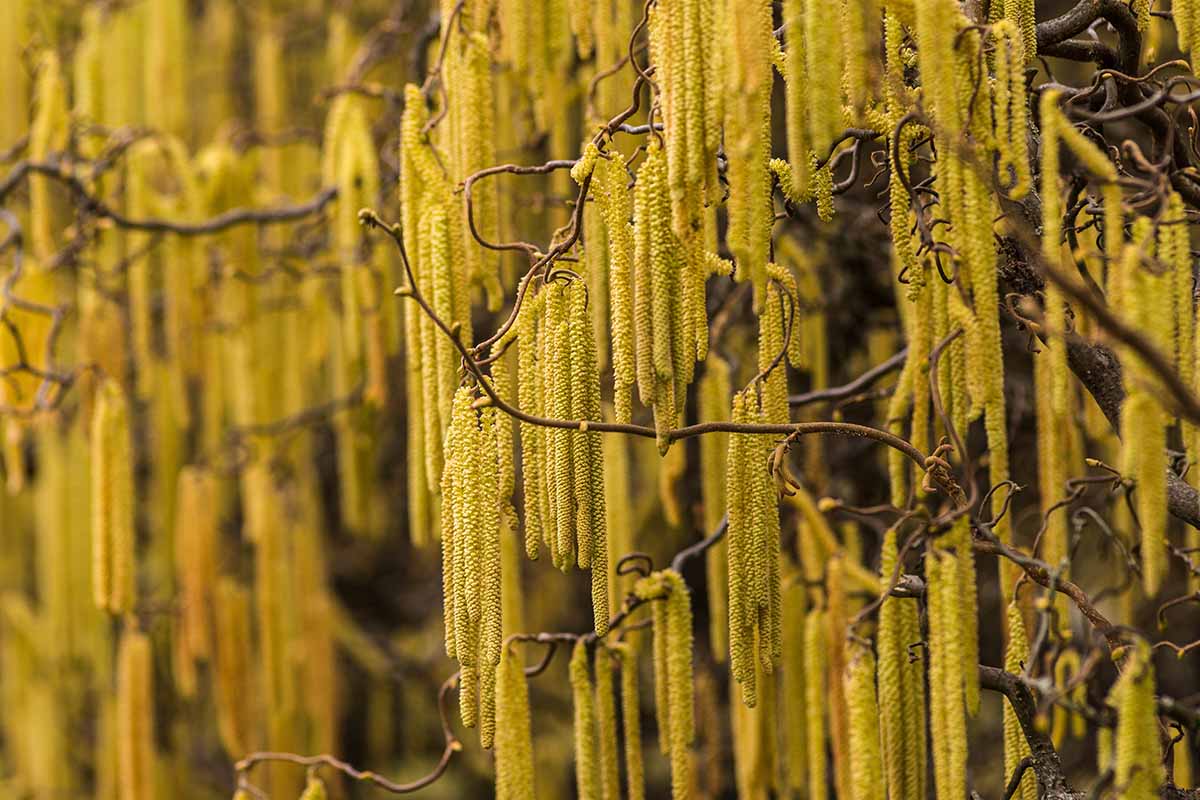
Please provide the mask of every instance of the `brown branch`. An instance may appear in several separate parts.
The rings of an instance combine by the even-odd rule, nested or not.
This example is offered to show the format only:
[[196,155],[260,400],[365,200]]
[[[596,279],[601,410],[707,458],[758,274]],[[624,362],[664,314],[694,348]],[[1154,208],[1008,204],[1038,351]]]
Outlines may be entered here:
[[293,222],[321,212],[337,195],[337,188],[325,188],[305,204],[264,208],[234,208],[200,222],[179,222],[157,218],[135,219],[115,210],[102,199],[91,193],[81,180],[64,165],[56,161],[22,161],[17,163],[0,184],[0,203],[32,173],[53,179],[65,185],[72,193],[82,209],[96,216],[109,219],[117,226],[125,229],[161,233],[170,233],[182,236],[200,236],[216,234],[243,224],[270,225]]

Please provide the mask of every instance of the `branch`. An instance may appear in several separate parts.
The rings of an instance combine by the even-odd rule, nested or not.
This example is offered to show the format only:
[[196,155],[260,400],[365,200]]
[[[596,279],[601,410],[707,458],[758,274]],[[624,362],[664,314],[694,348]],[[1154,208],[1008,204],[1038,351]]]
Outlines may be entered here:
[[81,180],[57,162],[20,161],[0,183],[0,204],[31,172],[59,181],[70,190],[83,209],[99,217],[110,219],[117,226],[125,229],[190,236],[212,235],[243,224],[269,225],[293,222],[321,212],[337,195],[337,188],[326,188],[305,204],[260,209],[252,208],[234,208],[199,223],[177,222],[159,218],[136,219],[128,217],[112,208],[104,200],[90,192]]

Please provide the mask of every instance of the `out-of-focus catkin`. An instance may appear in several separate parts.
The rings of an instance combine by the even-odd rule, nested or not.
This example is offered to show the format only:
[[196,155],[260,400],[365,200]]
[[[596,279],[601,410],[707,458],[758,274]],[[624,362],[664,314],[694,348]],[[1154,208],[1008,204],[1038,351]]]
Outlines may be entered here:
[[151,643],[145,633],[128,628],[122,635],[118,654],[117,675],[117,738],[118,770],[121,800],[152,800],[156,796],[155,787],[156,776],[155,755],[153,661]]
[[126,612],[133,607],[135,586],[134,486],[128,401],[122,388],[113,381],[104,381],[99,388],[94,405],[91,430],[93,591],[97,606],[115,614]]

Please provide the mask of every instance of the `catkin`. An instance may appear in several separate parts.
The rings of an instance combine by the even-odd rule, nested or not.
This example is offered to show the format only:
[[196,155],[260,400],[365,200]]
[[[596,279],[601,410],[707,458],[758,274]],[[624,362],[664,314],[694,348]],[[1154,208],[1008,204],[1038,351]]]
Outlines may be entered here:
[[993,95],[993,108],[1000,174],[1006,181],[1011,170],[1012,180],[1007,189],[1011,199],[1020,199],[1027,194],[1031,182],[1028,157],[1026,108],[1024,75],[1025,45],[1021,32],[1013,20],[1005,19],[996,23],[992,28],[997,48],[995,89]]
[[93,593],[97,607],[115,614],[128,612],[134,605],[135,577],[134,489],[128,402],[121,387],[112,381],[104,381],[99,388],[93,410],[91,434]]
[[253,749],[256,714],[251,699],[254,695],[250,687],[253,664],[251,650],[250,619],[251,613],[249,592],[230,578],[224,577],[217,582],[214,595],[215,647],[214,691],[219,735],[226,753],[232,758],[239,758]]
[[[1011,780],[1020,761],[1030,755],[1030,748],[1015,711],[1006,701],[1003,707],[1004,773],[1006,782]],[[1024,669],[1028,654],[1028,644],[1021,609],[1016,603],[1010,603],[1007,608],[1007,641],[1004,664],[1005,670],[1014,674],[1020,674]],[[1036,780],[1031,770],[1025,770],[1015,796],[1016,800],[1036,800],[1037,794]]]
[[328,800],[328,790],[323,780],[318,776],[310,772],[307,777],[305,788],[298,800]]
[[569,675],[573,701],[574,715],[575,770],[577,797],[581,800],[600,800],[600,791],[597,754],[595,694],[590,674],[588,648],[586,642],[580,638],[574,646],[569,666]]
[[849,727],[851,790],[852,800],[884,800],[884,785],[881,767],[881,752],[879,722],[879,708],[876,693],[875,677],[876,667],[875,657],[868,646],[854,645],[854,652],[850,655],[845,680],[845,691],[849,714]]
[[497,732],[495,744],[497,800],[532,800],[536,797],[530,711],[527,682],[521,660],[512,644],[503,648],[497,669],[496,690],[496,722]]
[[691,777],[691,745],[694,739],[694,689],[692,659],[692,616],[690,594],[681,575],[670,568],[653,574],[639,581],[635,588],[638,598],[655,602],[653,614],[656,706],[658,710],[660,744],[670,759],[672,795],[677,800],[688,797]]
[[151,800],[157,795],[154,789],[155,777],[153,660],[150,640],[145,634],[133,629],[127,629],[122,633],[118,656],[117,673],[117,717],[116,721],[118,769],[121,800]]
[[212,475],[198,467],[186,467],[178,474],[175,537],[175,561],[181,597],[181,627],[189,658],[204,659],[209,657],[212,643],[211,596],[217,577],[217,556],[219,547],[217,483]]
[[1114,738],[1115,749],[1114,782],[1123,797],[1132,800],[1147,800],[1157,797],[1165,776],[1163,768],[1155,692],[1155,675],[1150,648],[1143,640],[1139,640],[1121,666],[1121,674],[1110,692],[1109,702],[1117,708],[1117,726]]
[[782,666],[783,698],[783,726],[786,751],[786,786],[798,793],[806,788],[808,775],[807,725],[806,713],[807,707],[805,663],[806,657],[804,631],[808,609],[807,592],[802,573],[793,565],[789,564],[782,595],[783,610],[782,623],[785,631],[793,632],[783,638]]
[[827,622],[825,612],[820,609],[812,609],[807,615],[804,628],[806,726],[808,778],[808,800],[825,800],[828,795],[826,736],[827,680],[826,676]]
[[624,754],[627,796],[629,800],[643,800],[645,795],[641,729],[640,722],[640,703],[636,645],[632,641],[614,643],[611,648],[619,656],[621,672],[621,710],[624,739]]
[[[739,280],[750,279],[755,286],[756,306],[762,302],[765,288],[765,266],[769,258],[772,218],[771,178],[769,169],[770,149],[772,67],[770,56],[774,49],[772,3],[768,0],[750,0],[729,6],[724,24],[729,34],[727,49],[733,58],[725,70],[725,150],[729,166],[727,173],[729,188],[727,241],[735,263]],[[831,24],[834,15],[822,14]],[[833,65],[840,61],[835,54]]]
[[600,645],[595,652],[595,679],[597,728],[601,797],[605,800],[620,800],[620,791],[616,708],[612,672],[613,665],[607,649]]
[[634,232],[630,222],[633,211],[623,156],[619,151],[613,151],[608,158],[600,158],[596,166],[592,183],[605,223],[609,257],[608,270],[611,340],[611,357],[614,385],[615,421],[628,422],[630,418],[630,391],[635,381],[634,334],[634,291],[633,278]]
[[[718,433],[700,438],[701,497],[703,504],[703,531],[707,536],[721,524],[727,509],[727,472],[728,434]],[[723,537],[706,554],[710,646],[715,659],[722,661],[726,658],[729,646],[728,623],[727,537]],[[697,397],[699,418],[703,421],[729,420],[731,395],[730,367],[727,361],[719,357],[709,358],[698,386]]]
[[[880,730],[882,754],[887,790],[890,797],[924,797],[925,777],[925,740],[924,705],[925,685],[923,663],[910,660],[908,648],[920,639],[920,622],[915,602],[890,596],[880,606],[877,644],[878,652],[878,700],[881,711]],[[896,565],[897,549],[897,528],[887,530],[881,545],[880,582],[890,581]]]

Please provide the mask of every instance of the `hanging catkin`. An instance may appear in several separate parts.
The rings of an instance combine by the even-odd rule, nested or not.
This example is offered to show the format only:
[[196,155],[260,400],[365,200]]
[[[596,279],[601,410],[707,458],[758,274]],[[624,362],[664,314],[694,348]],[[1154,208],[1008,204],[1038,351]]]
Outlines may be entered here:
[[622,719],[627,800],[643,800],[645,796],[641,730],[640,721],[640,705],[637,654],[637,647],[631,640],[611,644],[611,649],[616,653],[620,662],[621,676],[621,713]]
[[[727,503],[727,476],[728,434],[716,433],[700,438],[701,497],[703,505],[703,531],[705,535],[711,534],[721,523],[726,513]],[[706,554],[706,573],[707,579],[710,646],[715,660],[724,661],[729,650],[727,537],[722,537]],[[732,389],[729,363],[719,356],[707,359],[704,372],[698,384],[697,399],[700,420],[704,422],[729,420]]]
[[614,150],[606,157],[599,158],[594,171],[592,186],[605,223],[608,252],[608,278],[611,336],[611,358],[614,380],[615,421],[628,422],[630,418],[630,392],[635,380],[634,333],[634,294],[633,277],[634,235],[631,220],[633,211],[623,154]]
[[1005,19],[996,23],[992,29],[996,50],[996,74],[993,97],[993,110],[1000,174],[1012,199],[1020,199],[1026,195],[1031,185],[1026,136],[1028,131],[1024,71],[1025,59],[1025,45],[1021,31],[1013,20]]
[[[1140,531],[1143,588],[1147,595],[1155,595],[1167,571],[1167,461],[1166,442],[1167,416],[1160,401],[1152,368],[1129,350],[1122,347],[1123,377],[1127,396],[1121,408],[1122,471],[1136,480],[1137,490],[1134,497]],[[1120,300],[1117,309],[1131,325],[1144,332],[1162,353],[1172,350],[1172,317],[1162,311],[1171,307],[1171,275],[1157,274],[1143,264],[1143,253],[1152,252],[1151,226],[1149,218],[1135,220],[1132,238],[1119,262],[1112,290]]]
[[226,753],[232,758],[239,758],[254,748],[255,712],[249,699],[254,696],[249,684],[252,679],[253,661],[251,653],[250,617],[251,611],[249,592],[230,578],[224,576],[217,583],[214,595],[215,649],[214,690],[219,735]]
[[1121,675],[1110,691],[1109,703],[1117,709],[1117,725],[1115,736],[1114,784],[1119,788],[1122,797],[1131,800],[1149,800],[1158,796],[1164,777],[1155,692],[1155,672],[1151,657],[1151,650],[1143,639],[1132,645],[1121,666]]
[[[731,434],[727,462],[728,523],[728,552],[729,640],[733,676],[741,684],[743,701],[750,707],[756,704],[756,693],[753,659],[757,658],[769,673],[781,649],[779,585],[779,516],[774,484],[768,463],[774,444],[768,437],[749,434]],[[732,419],[735,423],[763,422],[763,413],[757,406],[756,393],[751,389],[734,395]]]
[[[770,0],[750,0],[746,2],[728,2],[724,24],[729,36],[727,48],[733,58],[725,70],[725,128],[724,147],[728,162],[729,198],[728,202],[729,224],[727,239],[740,280],[750,279],[755,286],[756,304],[761,302],[765,284],[765,266],[769,258],[772,217],[771,180],[769,170],[770,150],[772,67],[770,56],[775,47],[772,8]],[[833,14],[824,14],[825,19],[833,20]]]
[[827,625],[826,614],[816,607],[808,612],[804,627],[806,729],[806,737],[808,749],[808,800],[825,800],[828,796],[826,735],[827,683],[826,675]]
[[595,650],[595,678],[598,757],[600,777],[601,797],[605,800],[620,800],[619,759],[617,729],[616,705],[612,674],[613,664],[607,648],[600,644]]
[[188,657],[192,659],[207,659],[211,653],[212,635],[212,593],[217,581],[217,557],[219,546],[217,485],[213,476],[202,468],[190,466],[180,471],[177,481],[177,505],[175,535],[175,562],[181,598],[181,627]]
[[683,305],[693,300],[686,283],[688,271],[684,250],[672,229],[666,157],[656,141],[651,139],[645,161],[638,173],[634,200],[634,318],[636,358],[636,380],[641,401],[654,409],[660,451],[664,452],[670,443],[664,436],[666,430],[674,427],[685,397],[686,385],[690,382],[696,356],[696,342],[685,322],[689,318]]
[[854,644],[849,658],[845,680],[845,690],[849,714],[849,726],[851,790],[852,800],[884,800],[884,785],[881,767],[881,754],[878,704],[875,681],[876,663],[869,646]]
[[651,7],[649,29],[651,60],[655,66],[659,100],[663,115],[672,223],[676,235],[686,243],[702,234],[702,209],[705,199],[717,184],[715,145],[721,136],[715,125],[719,117],[709,108],[719,97],[707,84],[711,71],[709,62],[719,57],[720,47],[715,38],[713,6],[722,0],[666,0]]
[[155,796],[154,708],[153,665],[151,643],[145,634],[133,629],[127,629],[122,633],[118,656],[117,673],[117,748],[120,800],[152,800]]
[[[914,662],[910,657],[909,647],[920,641],[920,623],[916,601],[888,596],[880,607],[877,642],[878,652],[878,696],[881,713],[880,719],[882,756],[887,789],[889,797],[923,797],[925,793],[925,681],[923,661]],[[897,528],[888,529],[881,545],[880,582],[890,581],[896,565],[897,551]]]
[[929,681],[930,691],[931,736],[936,788],[939,797],[957,797],[966,795],[966,712],[963,693],[961,616],[958,611],[959,588],[956,558],[930,545],[925,560],[928,596],[930,671]]
[[134,489],[128,402],[121,387],[113,381],[104,381],[98,389],[93,411],[91,430],[91,497],[93,572],[93,593],[97,607],[115,614],[127,612],[134,606],[135,573]]
[[510,644],[502,649],[500,662],[497,668],[496,693],[496,720],[497,732],[495,746],[496,772],[496,800],[532,800],[536,797],[530,711],[527,682],[520,657],[514,646]]
[[691,764],[690,748],[694,738],[694,689],[692,659],[692,616],[690,594],[682,576],[671,568],[651,574],[638,582],[634,591],[640,599],[654,602],[654,654],[660,743],[665,743],[664,751],[670,756],[672,797],[681,800],[689,795]]
[[[1003,707],[1004,775],[1006,782],[1011,780],[1020,761],[1030,755],[1029,744],[1022,731],[1020,721],[1007,700]],[[1007,642],[1005,650],[1004,669],[1010,673],[1019,674],[1024,670],[1028,654],[1028,642],[1021,610],[1015,602],[1007,605]],[[1015,800],[1036,800],[1037,792],[1035,776],[1027,768],[1014,796]]]
[[500,501],[496,441],[496,408],[489,405],[476,412],[473,406],[477,392],[465,383],[455,393],[445,445],[445,463],[442,483],[443,597],[446,648],[461,663],[460,710],[465,726],[479,725],[481,745],[490,749],[495,735],[495,667],[499,663],[503,621],[502,598]]
[[785,574],[782,598],[783,607],[782,626],[791,634],[783,636],[782,671],[783,730],[786,749],[785,768],[787,788],[800,793],[806,788],[808,776],[807,726],[806,713],[807,707],[804,636],[807,612],[807,590],[801,572],[790,562]]
[[595,694],[590,673],[588,647],[584,639],[579,639],[574,646],[569,665],[569,676],[572,693],[574,714],[575,772],[577,797],[581,800],[600,800],[600,790],[597,753]]

